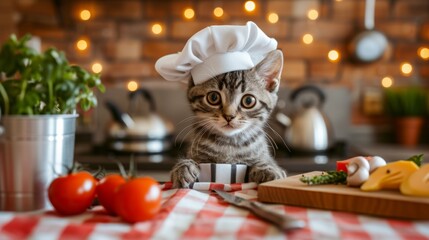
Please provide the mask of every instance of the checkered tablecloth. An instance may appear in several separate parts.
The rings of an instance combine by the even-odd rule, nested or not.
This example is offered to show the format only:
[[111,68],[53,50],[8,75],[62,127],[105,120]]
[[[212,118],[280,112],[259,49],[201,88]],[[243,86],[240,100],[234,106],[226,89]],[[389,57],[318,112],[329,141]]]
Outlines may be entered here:
[[[186,189],[170,189],[163,191],[163,205],[159,214],[153,220],[131,224],[124,223],[117,217],[109,216],[100,205],[83,214],[71,217],[62,217],[51,211],[24,213],[0,212],[0,239],[41,239],[45,240],[54,239],[186,239],[299,239],[395,239],[429,239],[429,221],[408,221],[378,218],[341,212],[335,212],[280,205],[266,205],[279,212],[286,212],[307,222],[306,228],[289,232],[282,232],[273,226],[259,219],[248,211],[230,205],[219,198],[215,193]],[[257,199],[257,190],[253,189],[236,190],[232,193],[249,199]],[[214,188],[224,188],[217,184]]]

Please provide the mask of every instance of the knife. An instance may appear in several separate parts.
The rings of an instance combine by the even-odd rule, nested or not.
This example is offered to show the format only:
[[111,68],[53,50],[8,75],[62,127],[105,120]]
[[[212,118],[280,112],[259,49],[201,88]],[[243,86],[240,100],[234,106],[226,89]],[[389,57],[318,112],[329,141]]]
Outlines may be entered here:
[[286,214],[281,214],[274,211],[265,207],[262,203],[248,200],[225,192],[220,190],[213,190],[227,202],[241,208],[247,209],[260,218],[273,224],[281,230],[290,230],[297,229],[305,227],[305,221],[298,219]]

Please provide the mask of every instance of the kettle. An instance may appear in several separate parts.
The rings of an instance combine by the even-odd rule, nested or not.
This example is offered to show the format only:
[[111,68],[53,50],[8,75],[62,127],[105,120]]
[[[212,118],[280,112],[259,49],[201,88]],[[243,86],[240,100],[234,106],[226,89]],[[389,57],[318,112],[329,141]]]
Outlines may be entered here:
[[[158,153],[170,150],[172,146],[171,138],[173,134],[174,128],[173,124],[169,121],[156,113],[156,107],[152,96],[149,91],[143,88],[129,93],[130,113],[122,112],[118,106],[111,101],[106,101],[105,104],[112,116],[114,121],[110,125],[108,129],[108,134],[109,138],[108,142],[109,148],[115,151],[138,153]],[[132,115],[136,115],[138,96],[142,96],[144,101],[148,102],[149,110],[147,114],[134,116]]]
[[332,128],[329,120],[322,111],[321,108],[325,100],[325,95],[320,88],[312,85],[305,85],[293,91],[290,96],[291,101],[295,107],[295,112],[291,118],[279,111],[275,116],[277,121],[286,127],[284,135],[286,141],[292,149],[305,152],[324,151],[328,150],[333,145],[333,137]]

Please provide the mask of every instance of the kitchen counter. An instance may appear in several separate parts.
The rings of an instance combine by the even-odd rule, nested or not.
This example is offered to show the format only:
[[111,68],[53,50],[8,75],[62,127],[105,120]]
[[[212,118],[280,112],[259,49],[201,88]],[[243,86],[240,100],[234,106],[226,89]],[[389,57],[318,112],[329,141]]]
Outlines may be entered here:
[[[51,211],[41,211],[26,213],[0,212],[0,239],[121,239],[264,239],[404,239],[429,239],[429,221],[415,221],[395,219],[380,218],[343,212],[338,212],[275,204],[265,204],[268,208],[283,214],[289,214],[294,217],[304,220],[306,224],[305,228],[286,232],[280,231],[272,225],[261,220],[248,211],[230,205],[219,198],[215,193],[184,189],[163,190],[163,205],[159,214],[154,219],[133,224],[126,223],[117,217],[107,215],[103,208],[97,207],[77,216],[63,217]],[[234,191],[233,194],[253,200],[257,199],[257,191],[252,189]]]
[[[89,144],[77,144],[75,151],[75,159],[82,164],[88,165],[95,170],[100,166],[104,168],[109,172],[118,172],[117,162],[121,162],[128,170],[129,162],[132,156],[136,162],[139,175],[145,175],[150,176],[161,182],[169,181],[169,173],[179,158],[183,156],[186,146],[178,146],[167,152],[156,154],[135,154],[115,152],[109,151],[102,147],[94,148]],[[336,166],[336,161],[346,159],[350,157],[361,155],[361,151],[357,148],[343,142],[339,142],[331,149],[327,151],[315,153],[316,152],[301,152],[290,150],[285,147],[279,146],[275,153],[275,159],[280,166],[287,170],[289,176],[303,173],[311,171],[323,171],[334,170]]]
[[[422,154],[427,157],[429,157],[429,150],[428,146],[405,147],[397,144],[384,144],[379,143],[375,144],[367,145],[361,144],[356,147],[359,148],[364,155],[372,156],[377,155],[383,157],[387,161],[395,161],[400,160],[407,159],[412,156]],[[428,160],[424,162],[429,162]]]

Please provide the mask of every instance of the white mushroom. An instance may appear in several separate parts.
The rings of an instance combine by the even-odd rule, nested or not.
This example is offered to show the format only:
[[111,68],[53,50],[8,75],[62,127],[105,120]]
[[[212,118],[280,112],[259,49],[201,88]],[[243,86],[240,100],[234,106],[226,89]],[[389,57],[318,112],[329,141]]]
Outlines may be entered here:
[[386,161],[382,158],[378,156],[367,156],[369,157],[365,157],[368,161],[370,166],[370,170],[369,168],[370,173],[371,173],[377,169],[379,167],[386,165]]
[[358,187],[364,183],[369,177],[370,164],[369,164],[368,160],[363,157],[359,156],[358,157],[352,158],[348,164],[347,167],[348,174],[347,179],[347,185],[352,186]]

